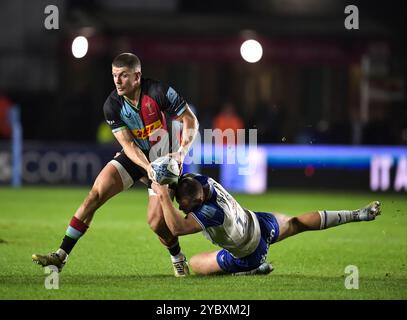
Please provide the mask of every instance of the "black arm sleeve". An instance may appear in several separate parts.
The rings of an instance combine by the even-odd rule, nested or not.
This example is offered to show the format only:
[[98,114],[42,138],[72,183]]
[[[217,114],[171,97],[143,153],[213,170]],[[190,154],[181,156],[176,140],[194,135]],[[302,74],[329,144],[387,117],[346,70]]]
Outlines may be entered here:
[[121,104],[118,98],[113,96],[113,92],[106,100],[103,108],[105,119],[107,123],[111,128],[113,132],[118,131],[123,128],[127,127],[125,123],[123,121],[120,116]]

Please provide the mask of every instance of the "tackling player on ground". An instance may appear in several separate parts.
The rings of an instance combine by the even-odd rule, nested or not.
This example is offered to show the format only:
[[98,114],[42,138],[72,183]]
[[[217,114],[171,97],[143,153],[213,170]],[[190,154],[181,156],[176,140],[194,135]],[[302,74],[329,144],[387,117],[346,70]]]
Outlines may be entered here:
[[[148,185],[149,199],[147,217],[148,223],[153,231],[158,235],[160,240],[169,250],[176,276],[184,276],[189,273],[186,257],[182,254],[177,235],[173,236],[165,223],[159,199],[150,187],[153,178],[150,162],[162,154],[156,154],[166,146],[169,153],[169,144],[172,139],[169,125],[172,119],[182,122],[182,138],[180,148],[171,155],[177,160],[181,166],[198,130],[198,121],[186,102],[174,89],[159,82],[141,77],[141,65],[138,57],[130,53],[123,53],[116,57],[112,64],[112,70],[113,80],[116,88],[109,96],[104,105],[104,113],[106,121],[110,126],[115,137],[122,147],[122,151],[102,169],[95,181],[92,189],[71,220],[59,249],[46,255],[33,254],[32,260],[43,266],[54,265],[61,271],[67,260],[69,254],[79,239],[87,230],[93,218],[95,211],[113,196],[131,187],[135,181],[140,180]],[[163,130],[168,132],[167,140],[162,134]]]
[[224,249],[213,252],[203,253],[193,256],[190,260],[190,266],[194,272],[200,274],[229,273],[237,275],[266,274],[272,272],[272,267],[266,260],[267,253],[270,245],[276,242],[305,231],[320,230],[351,222],[368,221],[374,220],[381,211],[381,206],[379,202],[375,201],[360,209],[354,210],[330,211],[325,210],[308,213],[293,217],[278,213],[254,212],[244,208],[218,183],[210,177],[194,174],[185,174],[180,179],[177,186],[175,196],[181,210],[185,213],[187,217],[182,217],[179,211],[174,206],[170,198],[167,185],[162,186],[156,183],[152,185],[154,191],[159,195],[166,223],[173,235],[178,236],[196,233],[202,231],[207,238]]

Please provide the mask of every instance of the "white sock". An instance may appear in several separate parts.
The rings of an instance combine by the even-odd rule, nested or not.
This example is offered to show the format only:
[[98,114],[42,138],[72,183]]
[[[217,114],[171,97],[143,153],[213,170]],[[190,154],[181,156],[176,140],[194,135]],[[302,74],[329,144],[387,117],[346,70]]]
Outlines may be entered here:
[[353,210],[329,211],[326,210],[322,211],[318,211],[321,217],[321,222],[320,229],[325,229],[339,225],[347,223],[354,221],[359,221],[358,216],[358,210]]
[[68,255],[63,249],[59,248],[56,252],[63,262],[64,259],[65,261],[65,257],[66,259]]
[[181,261],[185,260],[185,257],[183,253],[181,252],[179,253],[175,256],[172,256],[171,254],[171,261],[174,262],[172,263]]

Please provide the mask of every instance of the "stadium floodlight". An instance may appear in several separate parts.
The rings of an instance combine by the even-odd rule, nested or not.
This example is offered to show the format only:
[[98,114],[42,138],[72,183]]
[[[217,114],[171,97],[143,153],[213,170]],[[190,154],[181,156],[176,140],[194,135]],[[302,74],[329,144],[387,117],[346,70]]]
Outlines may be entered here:
[[258,62],[261,58],[263,54],[263,50],[261,45],[258,41],[251,39],[243,42],[240,48],[240,52],[243,59],[248,62],[250,63],[254,63]]
[[72,43],[72,53],[75,58],[82,58],[87,54],[88,48],[88,39],[83,36],[79,36],[75,38]]

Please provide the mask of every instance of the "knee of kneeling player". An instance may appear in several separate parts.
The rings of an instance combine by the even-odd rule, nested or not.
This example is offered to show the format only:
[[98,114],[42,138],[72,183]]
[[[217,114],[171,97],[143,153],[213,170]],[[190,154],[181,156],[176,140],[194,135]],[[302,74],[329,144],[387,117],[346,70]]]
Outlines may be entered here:
[[203,275],[208,275],[213,273],[213,272],[201,257],[194,256],[192,257],[191,257],[189,261],[189,265],[194,273],[196,274]]
[[193,272],[197,274],[204,274],[201,269],[200,266],[201,264],[199,260],[200,259],[195,256],[192,256],[189,261],[189,264]]

